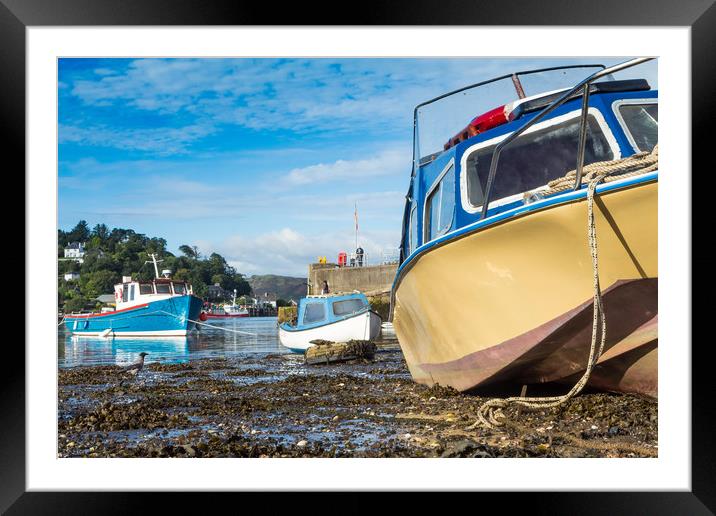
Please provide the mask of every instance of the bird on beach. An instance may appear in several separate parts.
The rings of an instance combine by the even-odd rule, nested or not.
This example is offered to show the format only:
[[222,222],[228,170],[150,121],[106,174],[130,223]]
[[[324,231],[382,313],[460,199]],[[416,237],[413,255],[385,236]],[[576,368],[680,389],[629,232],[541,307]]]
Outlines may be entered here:
[[133,363],[123,367],[122,370],[125,377],[119,382],[121,387],[125,381],[131,378],[135,378],[140,370],[141,371],[144,365],[144,358],[149,354],[145,352],[141,352],[138,359]]

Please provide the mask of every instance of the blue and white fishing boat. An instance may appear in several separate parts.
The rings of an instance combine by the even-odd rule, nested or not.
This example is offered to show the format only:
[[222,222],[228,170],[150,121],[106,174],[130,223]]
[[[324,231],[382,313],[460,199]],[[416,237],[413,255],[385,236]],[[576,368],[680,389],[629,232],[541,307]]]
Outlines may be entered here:
[[163,271],[164,275],[159,275],[156,257],[151,254],[156,277],[151,281],[134,281],[129,277],[125,277],[123,282],[115,285],[115,294],[116,306],[114,310],[92,313],[66,314],[64,318],[66,329],[74,335],[113,337],[118,336],[136,337],[143,336],[184,336],[196,328],[196,324],[201,312],[202,300],[193,295],[192,286],[182,281],[172,280],[169,276],[169,271]]
[[[609,68],[599,65],[566,66],[512,73],[453,91],[414,108],[414,157],[404,214],[400,264],[392,289],[392,321],[412,377],[420,383],[446,385],[464,391],[495,383],[530,384],[552,382],[574,383],[589,368],[591,387],[656,396],[658,385],[658,92],[644,79],[615,80],[612,74],[650,60],[641,57]],[[595,362],[587,362],[596,337],[595,312],[608,328]]]
[[300,300],[298,305],[296,325],[284,323],[279,326],[279,339],[282,345],[296,352],[302,353],[312,346],[311,342],[315,340],[324,340],[334,342],[347,342],[351,340],[372,340],[378,337],[380,333],[382,320],[378,314],[371,310],[369,302],[364,294],[357,293],[339,294],[310,295]]

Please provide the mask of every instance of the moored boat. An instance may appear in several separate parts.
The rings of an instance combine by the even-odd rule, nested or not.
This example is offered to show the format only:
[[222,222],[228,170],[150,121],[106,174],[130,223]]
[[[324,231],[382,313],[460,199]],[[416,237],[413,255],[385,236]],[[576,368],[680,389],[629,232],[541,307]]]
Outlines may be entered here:
[[313,346],[312,341],[317,340],[336,342],[347,342],[353,340],[372,340],[377,338],[380,333],[382,320],[378,314],[371,310],[370,305],[364,294],[358,292],[343,294],[310,295],[299,301],[297,312],[296,324],[283,323],[279,327],[279,339],[282,345],[296,352],[305,352],[309,347]]
[[231,304],[224,304],[217,308],[213,308],[202,313],[208,318],[206,319],[219,319],[243,317],[249,317],[249,311],[241,306],[236,304],[236,297],[237,291],[234,289],[233,299]]
[[[611,173],[594,188],[594,211],[601,294],[607,331],[605,347],[591,374],[589,385],[606,390],[657,394],[658,312],[657,226],[658,174],[658,93],[644,80],[614,80],[609,74],[647,60],[640,59],[610,68],[562,67],[511,74],[462,89],[416,107],[414,161],[404,214],[401,261],[392,290],[391,318],[413,379],[421,383],[447,385],[463,391],[495,383],[573,382],[586,370],[592,336],[594,283],[587,222],[588,191],[585,171],[605,170]],[[431,112],[443,102],[473,95],[471,108],[451,112],[477,117],[439,149],[430,148],[422,132],[427,126],[445,127],[444,121]],[[502,83],[513,98],[507,103],[481,114],[470,112],[484,87],[493,88]],[[526,77],[567,76],[572,72],[588,78],[527,95],[522,85]]]
[[94,313],[65,314],[64,321],[66,329],[74,335],[83,336],[101,336],[105,337],[120,336],[128,337],[151,336],[184,336],[197,327],[195,322],[199,317],[202,303],[201,299],[193,295],[192,287],[183,281],[173,280],[166,274],[162,277],[158,273],[156,257],[152,255],[156,277],[150,281],[135,281],[126,276],[123,282],[115,285],[116,309]]

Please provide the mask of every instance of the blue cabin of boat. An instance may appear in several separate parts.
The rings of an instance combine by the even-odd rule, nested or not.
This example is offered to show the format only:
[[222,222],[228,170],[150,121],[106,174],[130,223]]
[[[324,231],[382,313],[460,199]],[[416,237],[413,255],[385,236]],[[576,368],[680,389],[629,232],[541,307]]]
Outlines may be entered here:
[[[527,96],[506,75],[510,91],[502,97],[508,101],[500,107],[474,112],[479,95],[464,104],[470,86],[417,106],[415,113],[414,162],[404,211],[400,262],[404,265],[429,248],[454,236],[468,226],[473,227],[483,219],[484,198],[493,152],[499,143],[531,120],[570,88],[562,87]],[[514,212],[529,209],[535,198],[541,201],[540,190],[547,191],[547,182],[562,177],[576,166],[582,99],[581,93],[562,104],[504,148],[501,154],[484,220],[487,224],[496,222]],[[644,151],[652,151],[658,142],[658,93],[643,79],[611,80],[591,84],[588,104],[587,131],[584,164],[619,159]],[[453,121],[447,125],[443,116],[426,111],[443,102],[451,101],[458,99],[448,108]],[[576,69],[582,79],[603,66],[593,65],[594,70]],[[555,68],[562,76],[568,67]],[[454,105],[456,101],[464,102],[459,110]],[[520,76],[543,71],[515,73]],[[452,137],[456,128],[465,127]],[[491,82],[474,85],[477,92],[480,86]],[[426,134],[430,128],[437,136]]]
[[280,326],[287,331],[299,331],[319,327],[353,317],[370,310],[370,305],[365,295],[361,293],[351,293],[349,294],[333,294],[308,296],[299,301],[296,326],[284,323]]

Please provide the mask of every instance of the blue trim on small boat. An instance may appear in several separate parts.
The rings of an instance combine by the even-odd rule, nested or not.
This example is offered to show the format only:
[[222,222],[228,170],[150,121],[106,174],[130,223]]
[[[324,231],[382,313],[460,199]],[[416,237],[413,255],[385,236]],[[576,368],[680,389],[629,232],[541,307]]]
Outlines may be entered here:
[[[420,246],[408,256],[398,269],[391,289],[393,293],[401,278],[403,270],[414,262],[422,255],[437,246],[483,228],[516,216],[539,210],[559,204],[563,204],[588,197],[586,185],[579,190],[556,194],[542,200],[525,205],[520,201],[520,206],[496,213],[492,210],[493,214],[486,218],[457,229]],[[643,183],[658,181],[658,169],[656,171],[623,180],[600,184],[596,188],[597,194],[625,188]]]

